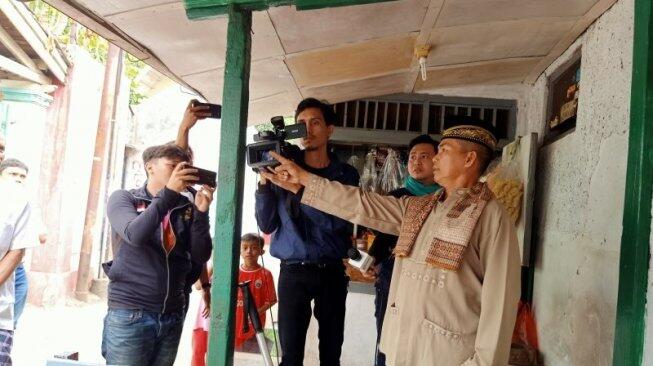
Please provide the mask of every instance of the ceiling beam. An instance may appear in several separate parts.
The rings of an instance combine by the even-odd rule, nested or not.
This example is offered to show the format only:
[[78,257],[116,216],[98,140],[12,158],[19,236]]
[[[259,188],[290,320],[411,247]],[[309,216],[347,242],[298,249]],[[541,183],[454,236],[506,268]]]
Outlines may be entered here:
[[[431,0],[428,6],[415,46],[420,45],[425,45],[428,43],[432,30],[435,26],[439,17],[444,4],[444,0]],[[411,69],[413,70],[413,74],[410,80],[404,90],[407,93],[412,93],[417,83],[417,80],[420,75],[420,71],[417,57],[414,54],[411,63]],[[429,45],[434,48],[438,45]]]
[[295,77],[288,65],[287,61],[286,61],[288,53],[285,46],[281,39],[279,32],[268,10],[266,10],[266,14],[269,19],[274,31],[274,33],[277,38],[285,56],[283,62],[284,62],[284,66],[290,76],[296,92],[298,93],[302,100],[305,98],[302,91],[299,86]]
[[[25,6],[22,4],[15,4],[11,1],[0,1],[0,9],[10,21],[15,28],[30,45],[47,66],[52,73],[59,81],[64,82],[66,71],[66,66],[61,64],[62,60],[56,60],[52,53],[46,47],[42,39],[37,34],[37,30],[44,31],[41,29],[36,29],[35,25],[40,28],[40,25],[31,23],[18,11],[17,6]],[[32,14],[29,13],[31,19],[34,20]]]
[[15,57],[24,65],[36,72],[41,73],[41,71],[36,64],[27,54],[17,43],[13,38],[4,28],[5,27],[0,26],[0,41],[10,52]]
[[309,10],[336,7],[349,6],[395,1],[397,0],[184,0],[184,3],[188,19],[193,20],[204,19],[213,17],[226,15],[230,5],[236,5],[245,10],[254,11],[266,10],[270,7],[295,5],[297,10]]
[[0,69],[4,70],[10,73],[25,79],[44,85],[51,84],[51,80],[42,74],[43,73],[36,72],[28,67],[17,62],[11,59],[4,56],[0,55]]

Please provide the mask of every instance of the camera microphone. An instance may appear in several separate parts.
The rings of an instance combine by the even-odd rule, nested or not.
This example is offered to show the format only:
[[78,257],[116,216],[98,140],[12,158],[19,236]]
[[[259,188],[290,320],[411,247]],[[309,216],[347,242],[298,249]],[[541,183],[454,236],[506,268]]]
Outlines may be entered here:
[[367,253],[352,247],[348,251],[348,255],[349,259],[348,263],[362,272],[366,272],[373,264],[374,258]]

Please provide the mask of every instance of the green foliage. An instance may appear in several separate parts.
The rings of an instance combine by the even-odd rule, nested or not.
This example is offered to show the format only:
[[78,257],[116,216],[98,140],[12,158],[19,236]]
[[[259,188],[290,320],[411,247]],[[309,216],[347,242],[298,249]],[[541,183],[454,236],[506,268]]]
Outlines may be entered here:
[[[48,47],[56,47],[55,41],[63,45],[70,45],[75,44],[87,51],[95,60],[102,63],[106,62],[109,44],[107,40],[103,38],[96,33],[81,25],[41,0],[36,0],[28,3],[27,6],[34,14],[39,22],[47,31],[49,35],[52,39]],[[138,92],[138,86],[137,78],[140,72],[147,66],[144,62],[129,54],[125,53],[124,63],[125,73],[130,81],[130,105],[135,105],[140,103],[146,96]]]
[[130,81],[130,105],[136,105],[140,103],[146,96],[138,92],[138,86],[137,78],[139,74],[147,65],[141,60],[125,52],[126,56],[124,59],[126,74]]

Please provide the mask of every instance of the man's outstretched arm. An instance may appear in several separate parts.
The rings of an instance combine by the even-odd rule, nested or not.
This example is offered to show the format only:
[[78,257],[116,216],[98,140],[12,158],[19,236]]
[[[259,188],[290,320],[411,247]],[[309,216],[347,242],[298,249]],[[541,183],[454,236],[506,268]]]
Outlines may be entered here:
[[271,155],[281,163],[274,171],[262,172],[265,177],[282,188],[295,192],[303,191],[302,203],[342,219],[389,234],[398,235],[402,224],[406,200],[364,191],[360,188],[341,184],[309,173],[290,160],[271,151]]

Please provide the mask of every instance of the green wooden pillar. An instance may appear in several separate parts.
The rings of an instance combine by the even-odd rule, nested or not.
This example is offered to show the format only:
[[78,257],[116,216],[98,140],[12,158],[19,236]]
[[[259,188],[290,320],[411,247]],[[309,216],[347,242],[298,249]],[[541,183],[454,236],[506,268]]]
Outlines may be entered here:
[[208,355],[208,365],[214,366],[233,365],[234,323],[235,306],[237,291],[236,284],[238,273],[244,175],[246,130],[248,112],[252,13],[231,4],[228,11],[229,20],[228,25],[226,58],[223,95],[218,176],[217,207],[215,226],[213,265],[211,322]]
[[649,245],[651,225],[651,207],[653,187],[653,6],[651,0],[635,0],[633,70],[631,96],[631,110],[625,200],[620,258],[619,286],[613,360],[614,366],[642,366],[645,331],[647,286],[649,265]]

